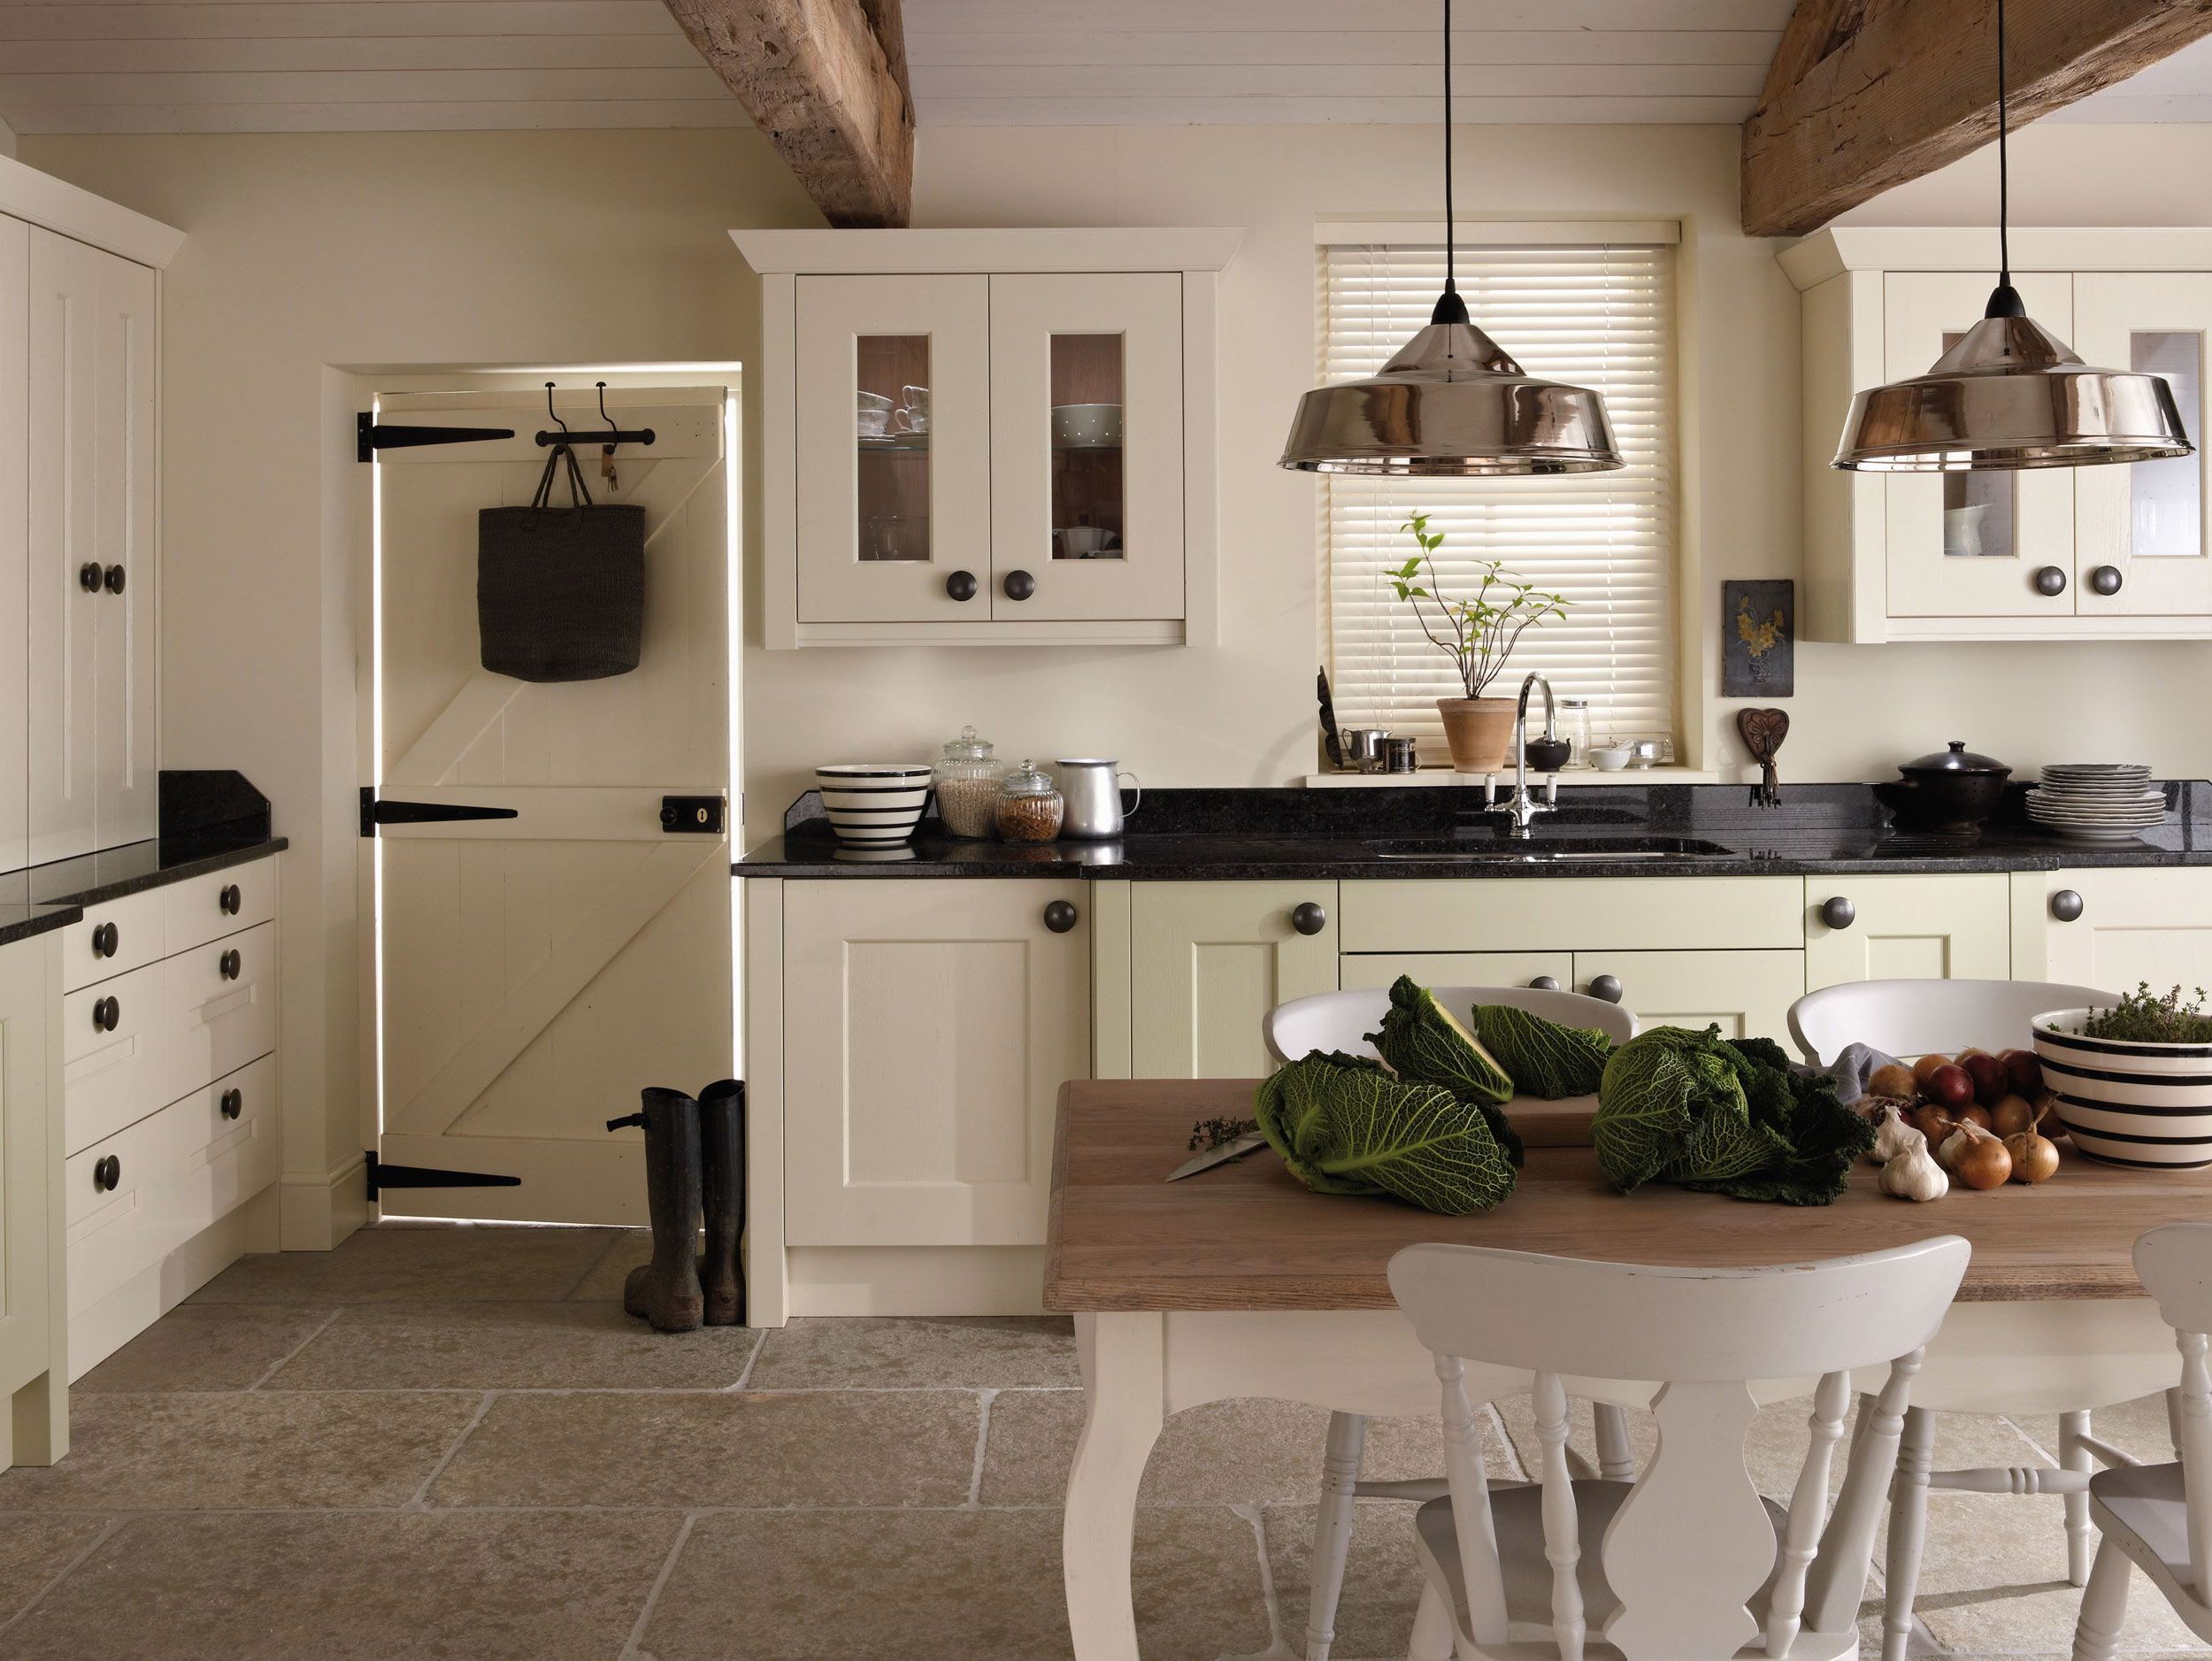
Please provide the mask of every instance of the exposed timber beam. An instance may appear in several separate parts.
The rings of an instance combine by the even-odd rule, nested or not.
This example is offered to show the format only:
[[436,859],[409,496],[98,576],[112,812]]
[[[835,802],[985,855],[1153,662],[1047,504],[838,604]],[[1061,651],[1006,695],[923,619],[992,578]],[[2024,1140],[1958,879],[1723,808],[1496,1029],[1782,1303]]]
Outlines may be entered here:
[[908,88],[899,0],[665,0],[693,43],[746,109],[833,227],[902,227],[910,218],[914,118]]
[[[1759,105],[1744,127],[1741,179],[1742,220],[1750,235],[1808,234],[1857,204],[1967,155],[1996,136],[1995,0],[1799,0],[1769,73]],[[2212,31],[2212,0],[2008,0],[2007,17],[2010,114],[2015,127],[2131,76]]]

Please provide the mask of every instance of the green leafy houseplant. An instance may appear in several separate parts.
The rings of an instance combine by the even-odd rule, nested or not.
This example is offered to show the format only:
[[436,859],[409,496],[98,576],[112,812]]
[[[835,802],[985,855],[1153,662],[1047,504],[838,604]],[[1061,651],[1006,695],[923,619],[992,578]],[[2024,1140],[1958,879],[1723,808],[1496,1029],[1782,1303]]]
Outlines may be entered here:
[[2147,982],[2141,982],[2134,993],[2124,995],[2111,1010],[2091,1010],[2083,1029],[2084,1036],[2135,1042],[2212,1043],[2212,1017],[2201,1009],[2207,995],[2203,988],[2195,988],[2195,997],[2186,1004],[2182,1002],[2182,988],[2177,985],[2164,996],[2154,996]]

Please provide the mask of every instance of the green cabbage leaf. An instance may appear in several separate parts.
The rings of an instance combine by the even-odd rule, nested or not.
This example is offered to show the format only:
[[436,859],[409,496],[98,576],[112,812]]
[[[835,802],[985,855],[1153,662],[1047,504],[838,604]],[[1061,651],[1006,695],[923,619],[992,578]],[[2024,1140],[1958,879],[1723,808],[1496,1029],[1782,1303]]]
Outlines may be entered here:
[[1464,1101],[1446,1087],[1398,1078],[1372,1060],[1317,1050],[1284,1066],[1260,1085],[1254,1114],[1263,1134],[1298,1180],[1317,1192],[1352,1195],[1385,1194],[1437,1214],[1460,1215],[1492,1208],[1513,1191],[1517,1173],[1479,1105]]
[[1402,976],[1393,984],[1381,1032],[1364,1035],[1400,1079],[1445,1088],[1462,1102],[1478,1108],[1516,1170],[1525,1163],[1525,1148],[1501,1107],[1517,1092],[1515,1080],[1482,1042],[1409,976]]
[[1518,1093],[1555,1100],[1597,1092],[1605,1065],[1615,1049],[1610,1040],[1599,1030],[1569,1027],[1509,1004],[1477,1005],[1472,1011],[1473,1028],[1482,1045],[1510,1077]]

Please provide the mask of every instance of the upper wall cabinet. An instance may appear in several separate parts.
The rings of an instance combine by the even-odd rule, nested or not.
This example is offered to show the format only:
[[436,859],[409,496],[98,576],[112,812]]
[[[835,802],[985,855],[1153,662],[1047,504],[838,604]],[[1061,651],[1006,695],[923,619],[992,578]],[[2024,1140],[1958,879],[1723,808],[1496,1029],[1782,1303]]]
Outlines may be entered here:
[[[2208,541],[2203,458],[2008,473],[1898,474],[1836,473],[1830,465],[1855,391],[1874,384],[1921,375],[1980,317],[1995,279],[1993,232],[1835,227],[1787,249],[1780,261],[1801,293],[1804,411],[1806,636],[1837,641],[2212,638],[2212,541]],[[2212,332],[2212,232],[2015,230],[2015,280],[2030,313],[2093,364],[2160,373],[2172,383],[2191,438],[2206,442],[2206,336]]]
[[738,248],[764,279],[764,641],[772,648],[909,641],[976,643],[1210,642],[1216,636],[1215,284],[1241,235],[1234,230],[733,232]]

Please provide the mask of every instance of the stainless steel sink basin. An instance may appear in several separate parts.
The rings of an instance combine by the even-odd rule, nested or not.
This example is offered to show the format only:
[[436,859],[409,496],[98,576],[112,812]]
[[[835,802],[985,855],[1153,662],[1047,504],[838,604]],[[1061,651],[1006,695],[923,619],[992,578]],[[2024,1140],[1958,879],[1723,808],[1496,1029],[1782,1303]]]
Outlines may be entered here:
[[1378,859],[1430,862],[1507,863],[1558,863],[1725,858],[1738,857],[1736,850],[1703,839],[1667,836],[1515,840],[1436,839],[1370,842],[1369,846]]

